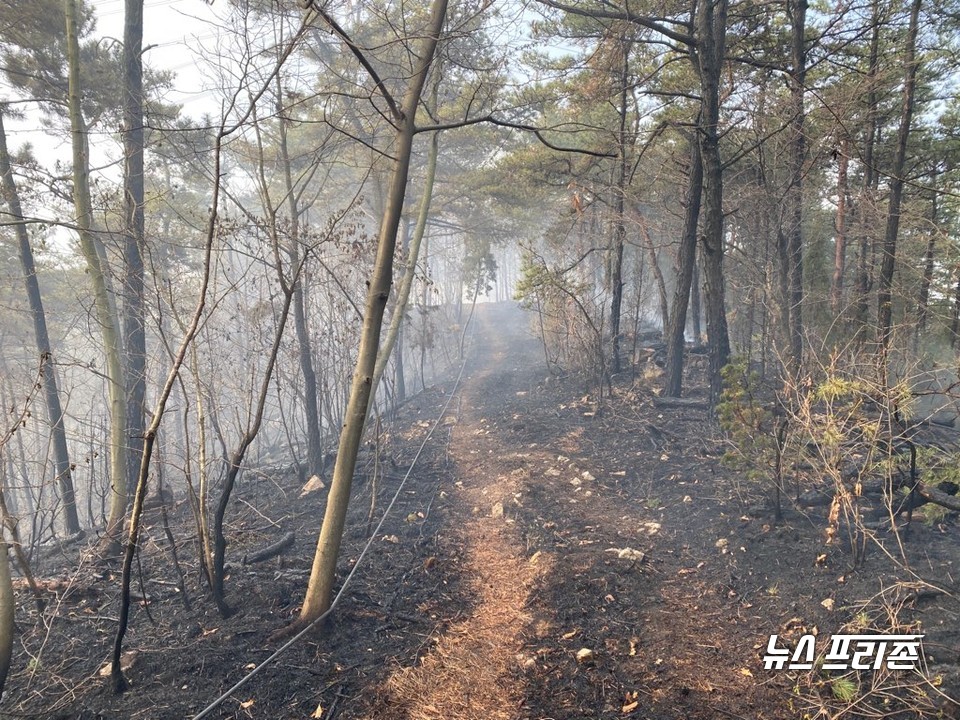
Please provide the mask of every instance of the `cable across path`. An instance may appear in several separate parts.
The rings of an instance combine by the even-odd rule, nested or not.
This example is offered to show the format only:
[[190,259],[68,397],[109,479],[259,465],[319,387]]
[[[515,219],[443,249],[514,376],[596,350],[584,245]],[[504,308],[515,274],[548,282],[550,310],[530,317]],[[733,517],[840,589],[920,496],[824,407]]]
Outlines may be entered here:
[[[412,461],[385,510],[376,527],[364,546],[356,562],[333,599],[329,608],[287,641],[261,663],[251,670],[247,674],[190,720],[201,720],[207,717],[237,691],[274,662],[324,620],[333,613],[357,571],[361,566],[374,541],[391,512],[403,489],[416,467],[421,455],[460,389],[467,361],[468,353],[463,351],[460,367],[453,386],[440,412],[422,441]],[[473,314],[473,306],[466,323],[470,324]],[[461,348],[463,338],[468,330],[465,326],[461,340]]]

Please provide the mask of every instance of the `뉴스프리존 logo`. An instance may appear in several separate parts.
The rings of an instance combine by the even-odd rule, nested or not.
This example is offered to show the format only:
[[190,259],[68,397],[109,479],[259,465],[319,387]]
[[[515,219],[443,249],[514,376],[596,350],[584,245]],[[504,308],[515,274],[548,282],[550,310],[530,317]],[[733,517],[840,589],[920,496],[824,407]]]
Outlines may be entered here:
[[[916,634],[893,635],[837,634],[831,636],[831,643],[820,667],[825,670],[879,670],[885,666],[888,670],[911,670],[917,667],[921,658],[921,641],[924,635]],[[810,634],[802,635],[794,650],[777,645],[779,636],[775,634],[770,636],[763,660],[765,670],[811,670],[814,666],[816,636]]]

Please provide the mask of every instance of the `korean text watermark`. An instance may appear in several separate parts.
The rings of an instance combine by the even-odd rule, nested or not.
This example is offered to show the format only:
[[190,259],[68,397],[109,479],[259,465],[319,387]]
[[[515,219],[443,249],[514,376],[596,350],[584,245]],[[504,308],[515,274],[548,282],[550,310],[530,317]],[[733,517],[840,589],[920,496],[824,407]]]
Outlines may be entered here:
[[[914,634],[905,635],[859,634],[837,634],[831,636],[829,649],[823,658],[820,668],[824,670],[879,670],[883,668],[890,670],[912,670],[917,668],[921,658],[921,641],[924,635]],[[766,670],[810,670],[814,668],[816,651],[814,635],[806,634],[801,637],[793,650],[779,645],[779,635],[770,635],[763,661]]]

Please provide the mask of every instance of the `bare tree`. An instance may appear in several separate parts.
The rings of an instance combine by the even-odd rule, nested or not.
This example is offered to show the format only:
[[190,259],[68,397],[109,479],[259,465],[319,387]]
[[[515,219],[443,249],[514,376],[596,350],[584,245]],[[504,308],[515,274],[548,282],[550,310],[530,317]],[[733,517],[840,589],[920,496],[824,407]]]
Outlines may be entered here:
[[[124,0],[123,76],[123,104],[124,188],[124,275],[123,333],[126,365],[125,383],[127,402],[126,416],[128,437],[132,440],[141,440],[144,432],[146,393],[146,339],[144,317],[144,267],[142,251],[145,239],[144,202],[144,148],[142,47],[143,25],[143,0]],[[129,451],[126,484],[132,489],[138,470],[137,454]]]
[[12,170],[3,120],[3,109],[0,109],[0,173],[4,198],[13,221],[18,243],[19,256],[24,275],[26,293],[32,317],[37,350],[44,362],[45,368],[43,375],[44,393],[54,452],[55,479],[63,505],[65,531],[69,534],[80,533],[80,527],[67,445],[63,411],[61,405],[57,368],[52,361],[52,349],[31,245],[21,205],[19,192]]
[[[306,596],[297,625],[310,623],[321,616],[330,606],[339,552],[357,457],[366,420],[378,351],[383,318],[392,282],[394,252],[402,213],[414,139],[417,132],[416,113],[446,18],[447,0],[432,0],[430,19],[419,47],[413,73],[402,102],[399,106],[359,48],[343,35],[347,45],[375,80],[379,91],[390,108],[396,134],[393,152],[394,161],[390,185],[379,233],[376,260],[366,299],[361,341],[323,522],[319,537]],[[323,10],[317,10],[329,23],[334,24]]]
[[71,130],[75,223],[80,240],[80,245],[92,283],[106,362],[110,416],[110,469],[112,490],[109,515],[103,549],[109,554],[115,554],[119,549],[119,539],[126,511],[127,498],[126,435],[126,413],[124,393],[124,382],[119,325],[115,305],[108,289],[104,255],[94,231],[89,175],[89,156],[87,128],[83,118],[77,0],[64,0],[68,71],[68,108]]

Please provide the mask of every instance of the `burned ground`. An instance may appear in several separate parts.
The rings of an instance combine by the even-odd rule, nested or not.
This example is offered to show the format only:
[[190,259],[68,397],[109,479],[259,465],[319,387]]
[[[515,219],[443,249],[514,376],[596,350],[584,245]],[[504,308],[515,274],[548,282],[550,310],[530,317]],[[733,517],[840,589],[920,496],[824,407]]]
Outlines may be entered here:
[[[212,714],[221,718],[534,719],[614,718],[679,719],[816,717],[829,706],[844,717],[917,717],[920,709],[955,717],[960,651],[957,598],[958,528],[949,517],[929,526],[916,520],[903,557],[892,533],[878,535],[862,568],[852,573],[845,543],[824,544],[825,508],[788,508],[784,522],[774,524],[760,484],[722,465],[723,441],[705,410],[656,408],[657,378],[625,373],[614,382],[614,396],[597,403],[595,389],[574,378],[547,380],[536,342],[510,306],[481,306],[461,388],[452,379],[407,402],[384,428],[377,447],[368,447],[350,515],[340,574],[345,575],[368,538],[371,487],[377,485],[376,517],[392,495],[432,423],[438,426],[331,623],[299,642]],[[267,638],[297,615],[324,503],[322,490],[302,496],[297,476],[263,469],[245,472],[230,514],[228,599],[238,611],[228,621],[218,617],[201,584],[190,509],[183,499],[170,509],[170,524],[187,580],[188,609],[181,595],[159,514],[152,514],[142,549],[141,596],[127,638],[131,690],[116,697],[98,672],[106,661],[115,631],[118,584],[114,571],[81,559],[81,548],[46,549],[37,567],[48,603],[41,614],[23,589],[18,592],[18,649],[0,712],[4,717],[80,718],[189,718],[277,649]],[[771,633],[795,640],[800,634],[891,629],[923,632],[928,687],[908,672],[898,676],[846,675],[854,690],[826,672],[764,671],[761,659]],[[276,560],[244,565],[243,556],[292,530],[296,543]],[[687,377],[695,397],[701,379],[695,366]]]

